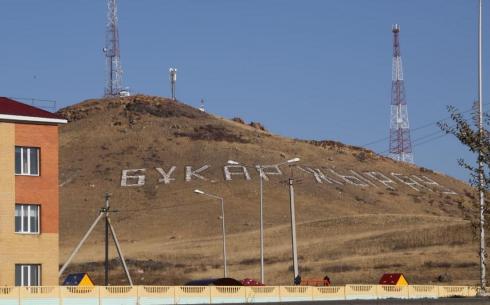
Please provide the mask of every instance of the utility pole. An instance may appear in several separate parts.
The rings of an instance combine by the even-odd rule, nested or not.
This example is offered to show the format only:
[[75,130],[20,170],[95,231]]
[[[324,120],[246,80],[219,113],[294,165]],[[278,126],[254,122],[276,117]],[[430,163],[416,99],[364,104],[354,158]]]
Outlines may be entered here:
[[[265,278],[264,255],[264,217],[263,191],[264,166],[260,165],[256,165],[255,167],[248,165],[241,165],[247,168],[256,168],[259,172],[259,180],[260,206],[259,204],[260,210],[259,214],[260,230],[260,273],[261,277],[260,280],[262,284],[265,284]],[[283,162],[272,165],[278,167],[284,164],[291,164],[300,161],[300,158],[296,157]],[[232,160],[228,160],[227,164],[234,165],[238,165],[242,163]]]
[[263,169],[262,167],[260,173],[259,171],[260,189],[260,269],[261,275],[260,279],[262,284],[265,284],[264,257],[264,238],[263,211],[263,175],[262,173]]
[[110,204],[109,202],[110,194],[106,192],[105,195],[105,206],[103,210],[105,217],[105,256],[104,271],[105,277],[104,275],[104,280],[105,286],[109,286],[109,214]]
[[[105,242],[104,246],[105,258],[104,268],[105,274],[105,286],[109,286],[109,260],[108,253],[109,231],[111,235],[116,247],[117,253],[119,257],[128,281],[131,287],[133,284],[131,277],[121,248],[113,226],[111,222],[109,214],[110,210],[110,206],[109,202],[110,194],[105,192],[105,202],[104,207],[99,210],[99,215],[92,224],[81,240],[72,252],[67,260],[60,270],[58,276],[61,277],[63,273],[71,262],[80,249],[84,243],[88,238],[100,220],[104,217],[105,219]],[[117,212],[117,210],[113,210],[113,212]]]
[[222,221],[223,249],[224,267],[224,277],[226,278],[228,274],[227,271],[227,262],[226,243],[225,222],[224,205],[224,200],[221,196],[220,200],[221,202],[221,208],[222,214],[221,219],[222,217]]
[[296,229],[295,210],[294,189],[293,185],[294,181],[291,177],[288,180],[290,200],[291,225],[292,248],[293,265],[294,273],[294,283],[299,286],[301,279],[299,274],[298,261],[297,249],[296,236]]
[[479,16],[478,39],[478,90],[479,112],[479,137],[480,137],[478,162],[479,178],[479,189],[480,223],[480,285],[482,295],[486,295],[486,253],[485,230],[485,197],[484,190],[485,186],[484,173],[483,154],[481,149],[482,143],[482,139],[484,135],[483,122],[482,78],[482,0],[479,0]]

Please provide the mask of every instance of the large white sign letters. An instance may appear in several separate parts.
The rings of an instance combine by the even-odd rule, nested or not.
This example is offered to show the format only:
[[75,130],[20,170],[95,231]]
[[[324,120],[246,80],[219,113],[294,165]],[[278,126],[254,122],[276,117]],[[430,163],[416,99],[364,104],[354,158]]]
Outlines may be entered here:
[[[438,191],[444,194],[453,195],[457,193],[442,185],[430,178],[424,175],[410,175],[392,172],[388,174],[377,171],[371,171],[357,172],[351,169],[349,170],[339,169],[335,167],[325,167],[317,168],[302,166],[295,167],[308,176],[310,175],[312,183],[336,185],[348,185],[361,188],[386,188],[392,191],[398,190],[403,187],[419,192],[424,191],[434,192]],[[122,170],[120,187],[140,187],[145,185],[146,179],[147,169],[141,168],[139,169],[126,169]],[[247,167],[240,165],[223,165],[224,182],[239,179],[249,181],[253,179]],[[205,172],[212,166],[205,164],[199,167],[185,166],[183,172],[184,180],[187,184],[197,180],[206,181],[213,181]],[[159,177],[156,183],[162,183],[168,185],[177,180],[176,179],[177,166],[171,166],[165,169],[160,167],[154,168]],[[279,176],[283,174],[278,165],[256,165],[256,177],[261,176],[264,181],[269,181],[271,176]]]

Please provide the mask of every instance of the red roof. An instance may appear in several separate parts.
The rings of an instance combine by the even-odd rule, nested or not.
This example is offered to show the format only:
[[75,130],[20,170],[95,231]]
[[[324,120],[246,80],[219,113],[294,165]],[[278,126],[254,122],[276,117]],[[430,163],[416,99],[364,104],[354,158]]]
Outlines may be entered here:
[[398,281],[402,275],[402,273],[387,273],[382,276],[379,282],[380,285],[396,285]]
[[[16,116],[36,118],[48,119],[59,120],[64,120],[61,117],[52,113],[20,102],[4,97],[0,97],[0,115]],[[30,119],[26,118],[27,122]]]

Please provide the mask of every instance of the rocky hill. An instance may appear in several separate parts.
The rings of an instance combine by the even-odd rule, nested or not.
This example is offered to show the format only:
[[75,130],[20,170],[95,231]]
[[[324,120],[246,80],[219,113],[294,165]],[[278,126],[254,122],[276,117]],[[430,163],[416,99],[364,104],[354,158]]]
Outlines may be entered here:
[[[160,97],[133,96],[123,98],[88,100],[58,111],[70,122],[61,128],[61,261],[65,260],[96,217],[103,204],[105,191],[112,193],[111,206],[118,211],[112,218],[135,282],[141,284],[181,284],[187,280],[222,275],[220,206],[217,200],[195,194],[194,188],[224,197],[225,207],[229,275],[236,278],[259,278],[259,173],[254,165],[264,165],[264,194],[266,283],[271,284],[290,284],[292,280],[289,197],[286,180],[293,176],[295,183],[298,250],[302,278],[321,278],[327,274],[335,284],[353,283],[376,283],[383,272],[403,272],[411,283],[422,284],[440,282],[455,284],[475,284],[478,278],[478,247],[472,223],[474,193],[465,183],[417,166],[396,162],[367,150],[331,141],[309,141],[287,138],[271,134],[259,123],[248,124],[242,119],[229,120],[203,112],[184,104]],[[88,271],[101,283],[103,252],[103,226],[99,225],[69,270]],[[112,284],[125,284],[119,265],[113,261]],[[265,166],[277,164],[295,157],[302,158],[295,166]],[[238,161],[251,167],[227,166],[227,160]]]

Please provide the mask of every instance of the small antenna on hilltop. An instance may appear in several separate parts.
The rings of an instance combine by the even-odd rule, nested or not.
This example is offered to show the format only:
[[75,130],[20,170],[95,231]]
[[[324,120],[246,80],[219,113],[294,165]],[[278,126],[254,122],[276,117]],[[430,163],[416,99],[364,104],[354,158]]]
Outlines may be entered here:
[[205,112],[204,101],[204,99],[201,99],[200,104],[199,110],[202,112]]
[[173,100],[176,100],[176,87],[177,73],[177,69],[175,68],[170,68],[169,71],[169,76],[171,88],[171,96]]

